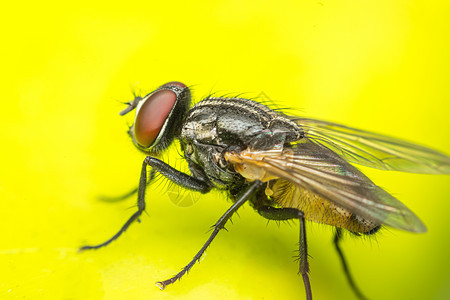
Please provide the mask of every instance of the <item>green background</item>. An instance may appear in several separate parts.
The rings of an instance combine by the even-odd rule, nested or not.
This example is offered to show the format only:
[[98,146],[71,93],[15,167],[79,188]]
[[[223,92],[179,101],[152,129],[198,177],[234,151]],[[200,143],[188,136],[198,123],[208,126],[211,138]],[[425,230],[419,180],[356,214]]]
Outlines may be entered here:
[[[0,14],[1,38],[1,123],[0,222],[2,229],[0,244],[0,299],[279,299],[304,298],[304,289],[293,258],[298,240],[298,224],[269,224],[246,205],[225,232],[220,234],[200,264],[196,265],[188,276],[162,292],[153,283],[173,275],[190,260],[206,239],[208,229],[231,204],[218,192],[200,196],[191,193],[196,205],[182,207],[167,196],[168,183],[160,180],[147,194],[147,214],[120,239],[105,249],[77,254],[77,247],[109,238],[134,211],[135,199],[113,204],[96,200],[98,195],[119,195],[136,186],[144,156],[135,149],[125,131],[133,117],[121,118],[117,113],[125,107],[120,103],[132,99],[131,90],[147,92],[168,81],[177,80],[193,86],[193,97],[198,100],[212,92],[257,96],[262,92],[281,106],[296,108],[299,115],[328,120],[399,137],[450,153],[449,105],[450,45],[450,1],[287,1],[221,1],[199,2],[126,1],[116,5],[108,1],[82,1],[71,3],[44,1],[2,5]],[[376,183],[391,192],[421,217],[429,233],[418,235],[392,229],[384,230],[374,239],[346,238],[343,246],[358,284],[371,299],[450,299],[449,216],[449,177],[386,172],[362,168]],[[326,225],[308,224],[312,290],[316,299],[350,299],[354,297],[346,281],[331,243],[332,229]],[[175,149],[163,157],[173,166],[183,167],[183,162]]]

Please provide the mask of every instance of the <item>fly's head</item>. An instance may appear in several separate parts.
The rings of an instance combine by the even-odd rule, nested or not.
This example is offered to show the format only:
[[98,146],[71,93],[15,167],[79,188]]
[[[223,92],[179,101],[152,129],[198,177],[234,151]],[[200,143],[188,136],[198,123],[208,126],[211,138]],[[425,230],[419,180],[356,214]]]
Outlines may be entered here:
[[136,147],[147,154],[152,155],[157,155],[167,148],[179,134],[182,123],[185,118],[191,102],[191,96],[189,88],[181,82],[170,82],[161,86],[157,89],[144,97],[137,97],[134,101],[130,102],[128,107],[121,112],[121,116],[136,108],[136,114],[134,122],[130,128],[129,133]]

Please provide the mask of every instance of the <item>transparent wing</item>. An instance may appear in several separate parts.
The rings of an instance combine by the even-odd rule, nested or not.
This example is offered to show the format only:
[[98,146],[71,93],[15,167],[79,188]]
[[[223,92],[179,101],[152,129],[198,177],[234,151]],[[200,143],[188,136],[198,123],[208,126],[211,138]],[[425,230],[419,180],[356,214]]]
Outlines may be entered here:
[[304,118],[298,118],[293,120],[304,129],[306,137],[330,149],[348,161],[366,166],[384,170],[392,170],[416,173],[435,174],[450,174],[450,157],[438,151],[422,146],[397,139],[369,132],[348,127],[334,123]]
[[225,159],[233,164],[238,172],[247,179],[267,181],[272,179],[283,178],[324,198],[342,207],[359,216],[372,221],[377,224],[382,224],[412,232],[425,232],[426,228],[416,215],[403,204],[391,195],[376,185],[357,169],[329,149],[317,144],[308,141],[283,150],[253,151],[248,149],[238,153],[225,152]]

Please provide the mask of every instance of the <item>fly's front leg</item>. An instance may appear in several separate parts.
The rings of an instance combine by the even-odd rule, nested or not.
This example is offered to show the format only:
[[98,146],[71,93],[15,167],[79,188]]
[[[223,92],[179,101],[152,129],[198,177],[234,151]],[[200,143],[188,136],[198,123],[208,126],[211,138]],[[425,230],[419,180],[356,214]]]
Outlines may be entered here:
[[272,220],[280,220],[278,221],[293,219],[299,219],[300,223],[299,248],[299,274],[301,274],[303,279],[306,295],[307,300],[312,300],[312,293],[308,274],[309,270],[308,256],[305,223],[304,215],[302,211],[294,208],[276,208],[269,206],[264,206],[259,208],[258,209],[258,213],[265,218]]
[[124,104],[128,104],[128,106],[119,113],[122,117],[123,116],[128,113],[135,109],[140,101],[144,99],[143,98],[136,95],[134,100]]
[[[134,188],[134,189],[127,193],[119,196],[103,196],[103,195],[98,197],[99,200],[107,202],[118,202],[126,199],[134,195],[138,192],[138,188]],[[149,181],[148,180],[147,185],[151,182]]]
[[[106,196],[102,195],[98,197],[99,200],[107,202],[119,202],[129,198],[134,195],[138,192],[138,186],[130,191],[122,195],[116,196]],[[150,177],[147,181],[147,186],[152,182],[152,178],[150,175]]]
[[158,287],[162,290],[167,286],[174,283],[187,273],[193,266],[197,261],[199,261],[203,254],[216,236],[221,229],[224,229],[224,226],[230,218],[247,200],[257,193],[258,189],[262,186],[262,182],[258,181],[254,181],[249,187],[229,209],[220,218],[213,227],[213,231],[209,238],[200,250],[188,264],[177,274],[171,278],[166,280],[162,281],[156,283]]
[[155,172],[157,171],[170,180],[179,185],[188,189],[204,193],[208,192],[211,188],[209,184],[177,170],[158,159],[150,156],[147,156],[144,161],[142,167],[138,190],[138,199],[137,203],[138,209],[127,221],[115,235],[106,241],[100,244],[91,246],[90,245],[81,247],[80,251],[92,249],[97,249],[107,245],[122,235],[134,221],[138,220],[146,206],[145,199],[145,192],[147,184],[147,166],[153,167],[150,173],[149,183],[155,178]]

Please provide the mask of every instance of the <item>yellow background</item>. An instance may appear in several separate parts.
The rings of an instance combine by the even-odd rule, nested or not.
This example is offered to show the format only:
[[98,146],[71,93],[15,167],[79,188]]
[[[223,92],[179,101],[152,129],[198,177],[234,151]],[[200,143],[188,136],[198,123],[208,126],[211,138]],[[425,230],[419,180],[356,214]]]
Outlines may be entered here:
[[[195,206],[178,207],[164,194],[168,184],[161,181],[147,193],[147,214],[120,239],[104,249],[77,254],[77,246],[105,241],[134,213],[135,198],[114,204],[97,201],[97,195],[119,195],[137,186],[143,155],[134,148],[125,131],[132,118],[121,118],[117,113],[125,107],[119,102],[132,100],[131,90],[147,92],[168,81],[177,80],[193,86],[193,95],[197,100],[213,91],[220,94],[245,92],[250,97],[263,92],[281,106],[297,108],[300,115],[338,122],[407,139],[450,153],[449,107],[450,43],[450,1],[287,1],[218,1],[204,2],[122,1],[117,5],[108,1],[63,2],[36,1],[14,5],[2,3],[1,22],[1,125],[0,222],[2,230],[0,242],[0,299],[287,299],[304,297],[304,289],[293,258],[298,240],[298,224],[269,224],[246,205],[225,232],[220,234],[200,264],[195,265],[190,274],[162,293],[153,283],[170,277],[189,261],[207,238],[207,230],[231,204],[218,192],[199,197]],[[449,220],[449,177],[385,172],[363,168],[374,181],[391,192],[420,216],[429,229],[429,233],[417,235],[391,229],[382,231],[375,239],[346,238],[343,247],[356,280],[366,295],[372,299],[448,299],[450,295]],[[346,281],[331,243],[332,229],[311,223],[308,230],[312,290],[316,299],[352,299],[353,295]],[[164,158],[173,165],[181,167],[182,161],[174,150]]]

